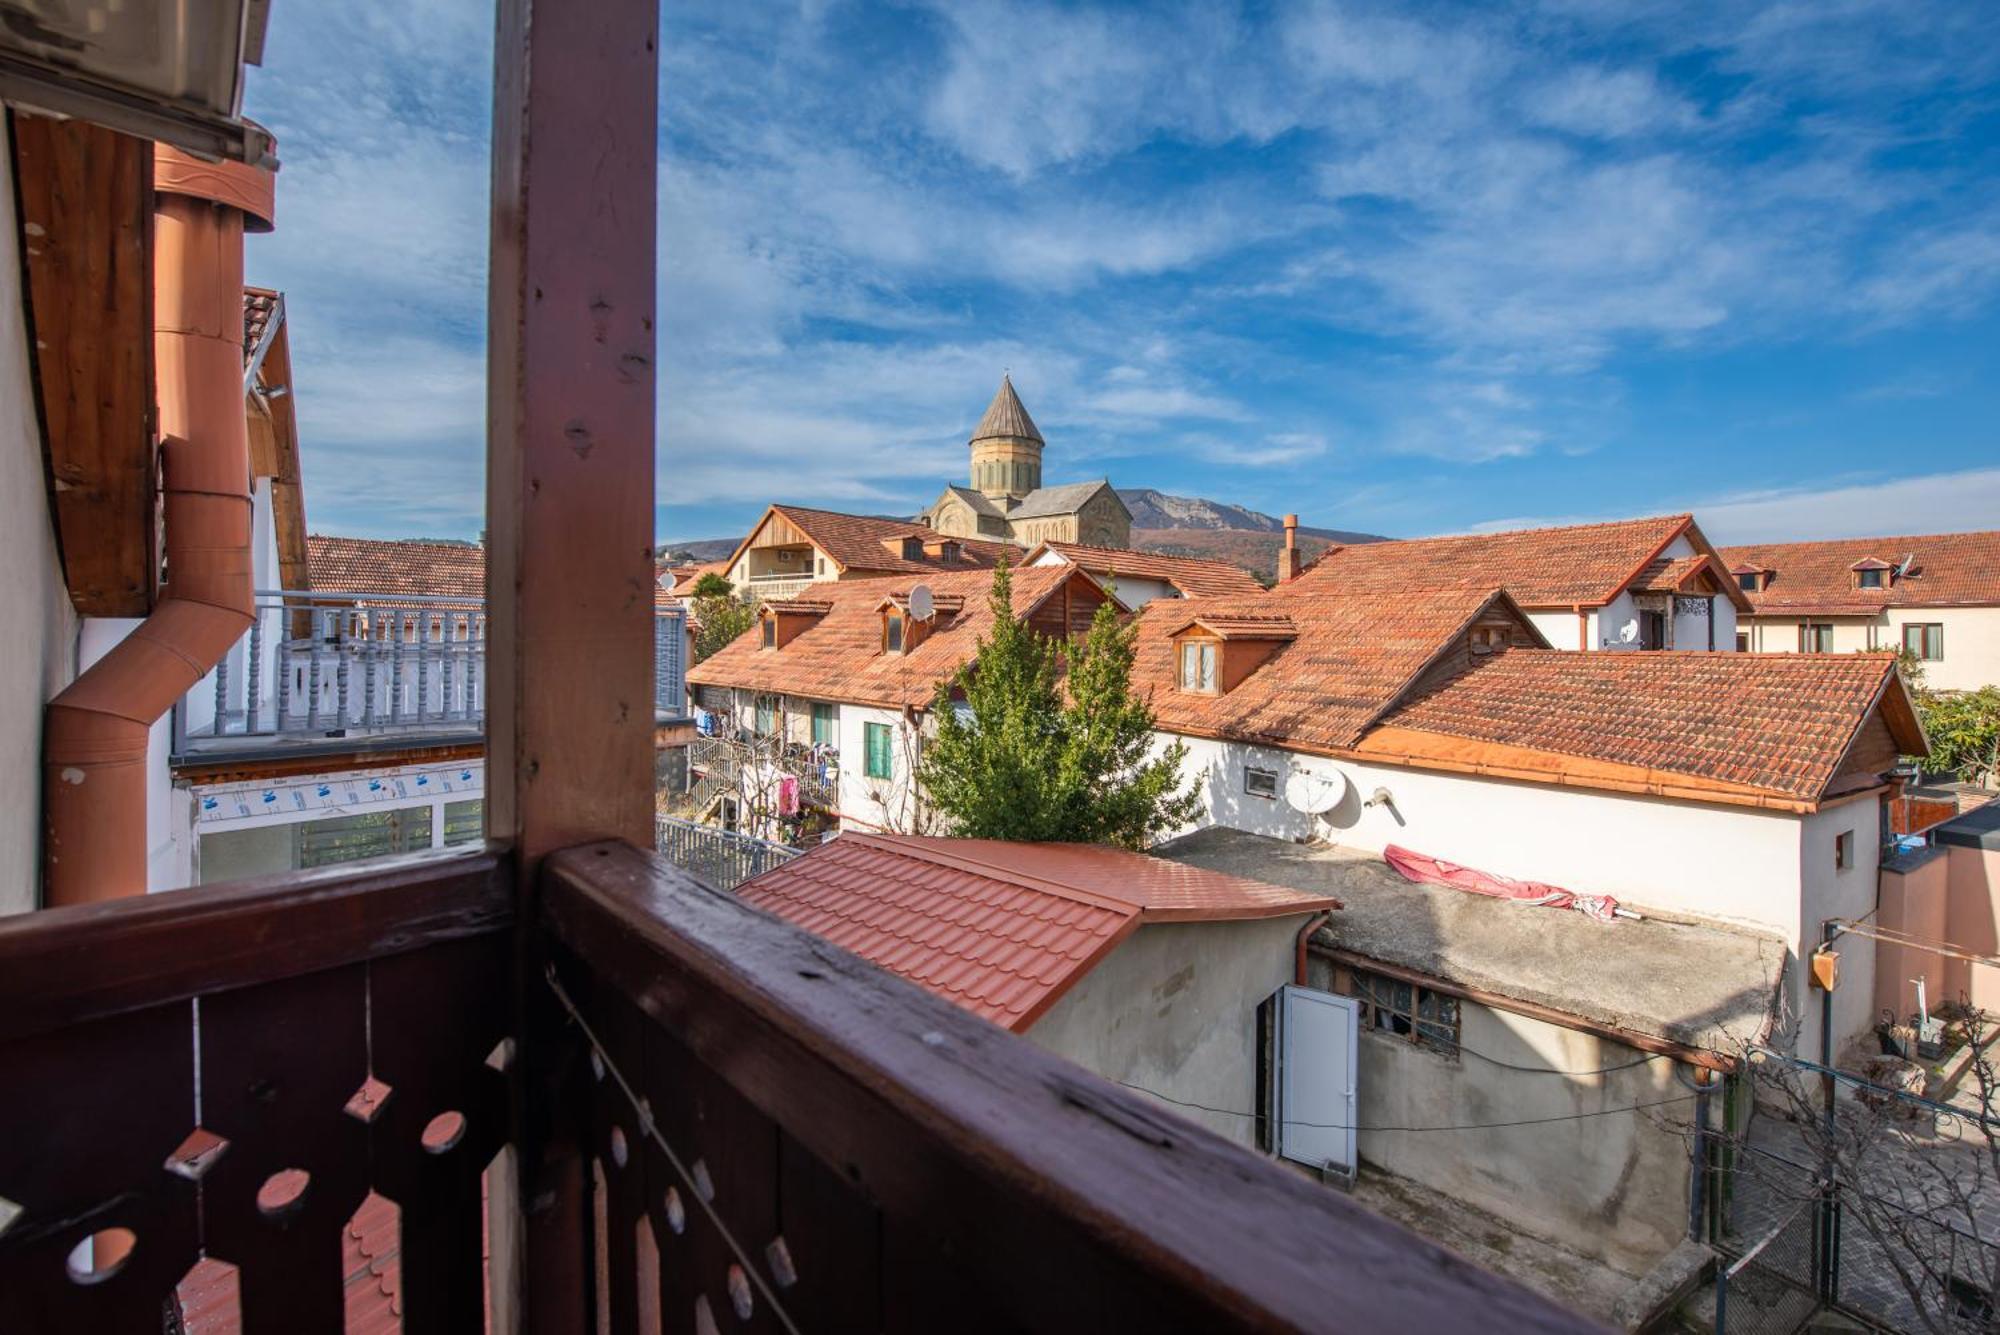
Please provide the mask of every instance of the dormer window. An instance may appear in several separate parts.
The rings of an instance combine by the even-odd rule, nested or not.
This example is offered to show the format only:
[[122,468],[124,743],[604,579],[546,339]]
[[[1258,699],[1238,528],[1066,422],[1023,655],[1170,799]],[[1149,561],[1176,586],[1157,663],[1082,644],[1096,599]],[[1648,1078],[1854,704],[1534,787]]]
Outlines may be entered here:
[[1878,589],[1884,587],[1886,571],[1880,569],[1866,568],[1857,572],[1858,578],[1858,587],[1865,589]]
[[1740,589],[1746,592],[1757,592],[1760,588],[1760,574],[1754,573],[1742,573],[1738,577]]
[[920,561],[924,558],[924,540],[920,537],[905,537],[902,541],[901,555],[905,560]]
[[1182,641],[1179,648],[1179,688],[1185,691],[1215,693],[1217,686],[1217,661],[1219,644],[1214,640],[1190,640]]
[[948,541],[940,545],[939,551],[940,559],[946,563],[956,563],[960,561],[962,556],[962,549],[960,543]]
[[1873,557],[1868,557],[1854,563],[1850,568],[1853,576],[1853,587],[1857,589],[1878,590],[1887,588],[1891,581],[1891,573],[1894,568],[1890,563]]
[[777,619],[775,615],[766,615],[761,620],[761,649],[775,649],[777,645]]
[[899,653],[903,652],[905,634],[904,617],[899,611],[891,610],[884,615],[883,648],[885,653]]

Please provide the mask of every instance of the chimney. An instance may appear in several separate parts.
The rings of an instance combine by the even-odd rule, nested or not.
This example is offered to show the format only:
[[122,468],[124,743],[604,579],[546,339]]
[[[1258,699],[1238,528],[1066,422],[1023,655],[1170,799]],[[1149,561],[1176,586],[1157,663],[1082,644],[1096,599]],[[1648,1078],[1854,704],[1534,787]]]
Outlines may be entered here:
[[1301,568],[1300,554],[1297,543],[1298,515],[1287,514],[1283,517],[1284,543],[1279,558],[1277,577],[1281,584],[1298,578]]

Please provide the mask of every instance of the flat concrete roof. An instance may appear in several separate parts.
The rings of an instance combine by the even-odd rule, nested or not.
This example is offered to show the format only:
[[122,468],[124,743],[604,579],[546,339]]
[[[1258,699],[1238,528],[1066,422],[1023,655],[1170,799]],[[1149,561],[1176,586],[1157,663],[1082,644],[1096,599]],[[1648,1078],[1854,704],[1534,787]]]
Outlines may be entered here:
[[1558,1011],[1582,1020],[1693,1048],[1730,1054],[1767,1038],[1788,951],[1777,937],[1715,925],[1652,919],[1602,924],[1577,912],[1512,903],[1458,890],[1410,884],[1375,854],[1323,844],[1303,844],[1217,827],[1198,832],[1151,850],[1159,856],[1299,890],[1336,896],[1346,905],[1313,938],[1316,944],[1339,948],[1471,989]]
[[1929,832],[1934,842],[1942,845],[1975,848],[1986,850],[2000,850],[2000,800],[1995,800],[1962,813],[1948,821],[1933,827]]

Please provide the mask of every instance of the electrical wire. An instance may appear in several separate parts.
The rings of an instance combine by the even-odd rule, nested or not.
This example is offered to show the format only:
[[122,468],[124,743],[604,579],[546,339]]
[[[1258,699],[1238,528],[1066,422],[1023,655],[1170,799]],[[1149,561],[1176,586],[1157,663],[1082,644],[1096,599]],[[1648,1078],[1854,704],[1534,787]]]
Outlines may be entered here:
[[[1581,1077],[1609,1074],[1631,1069],[1660,1060],[1674,1060],[1670,1054],[1645,1054],[1631,1061],[1590,1070],[1569,1070],[1560,1068],[1524,1066],[1484,1053],[1456,1041],[1452,1046],[1456,1052],[1469,1054],[1497,1067],[1521,1073],[1546,1074]],[[1364,994],[1356,994],[1357,998],[1374,1011],[1382,1012],[1403,1020],[1422,1034],[1425,1028],[1444,1028],[1447,1023],[1434,1016],[1424,1017],[1379,999],[1370,987]]]
[[[1697,1096],[1686,1095],[1662,1100],[1588,1112],[1502,1122],[1427,1126],[1408,1126],[1325,1123],[1273,1118],[1286,1126],[1376,1132],[1451,1132],[1500,1129],[1583,1120],[1596,1117],[1623,1114],[1692,1101]],[[1263,1118],[1264,1114],[1218,1107],[1172,1098],[1144,1086],[1120,1080],[1121,1085],[1174,1105],[1218,1114],[1251,1119]]]

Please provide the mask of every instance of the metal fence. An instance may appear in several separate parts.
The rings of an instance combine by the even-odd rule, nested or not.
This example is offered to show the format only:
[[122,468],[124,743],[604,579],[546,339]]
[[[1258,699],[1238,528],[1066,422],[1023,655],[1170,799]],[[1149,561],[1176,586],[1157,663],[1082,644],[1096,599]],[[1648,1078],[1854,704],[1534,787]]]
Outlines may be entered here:
[[[1820,1172],[1784,1155],[1740,1144],[1731,1189],[1737,1230],[1718,1240],[1715,1328],[1719,1335],[1793,1335],[1829,1312],[1865,1329],[1989,1332],[2000,1330],[1993,1289],[2000,1272],[2000,1247],[1942,1219],[1864,1195],[1852,1182],[1837,1182],[1829,1195]],[[1893,1238],[1878,1237],[1861,1223],[1870,1206],[1893,1209],[1896,1221]]]
[[802,850],[673,817],[656,817],[657,850],[671,861],[701,879],[723,889],[731,889],[773,867],[800,855]]

